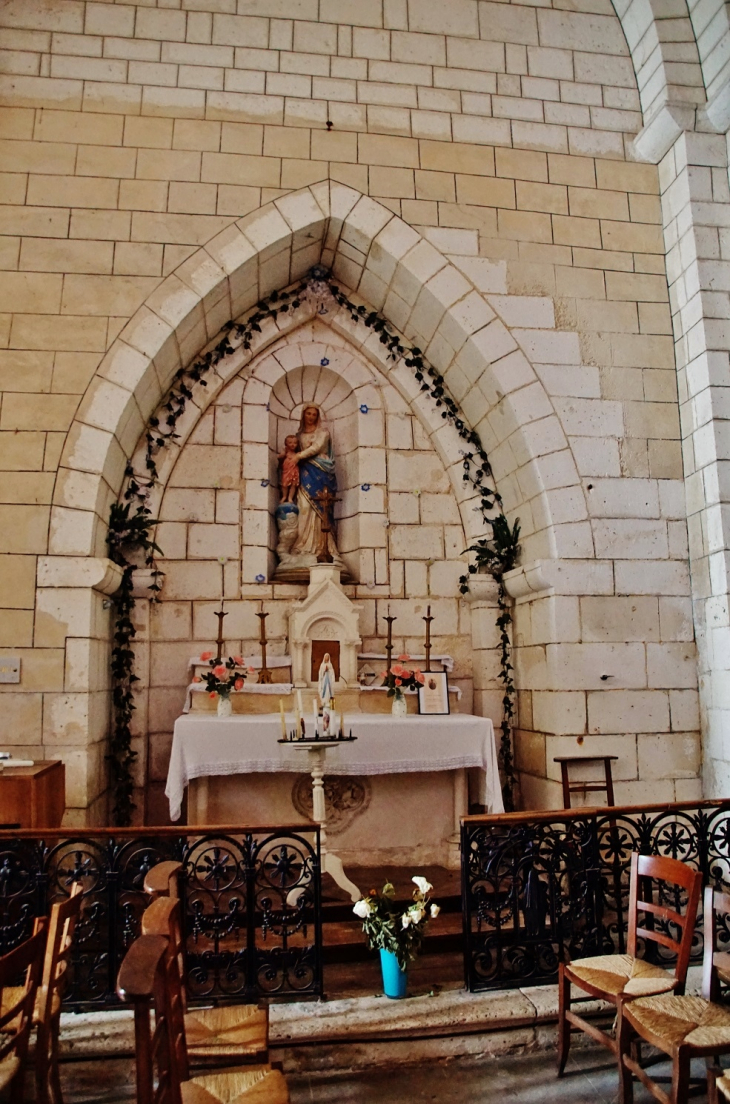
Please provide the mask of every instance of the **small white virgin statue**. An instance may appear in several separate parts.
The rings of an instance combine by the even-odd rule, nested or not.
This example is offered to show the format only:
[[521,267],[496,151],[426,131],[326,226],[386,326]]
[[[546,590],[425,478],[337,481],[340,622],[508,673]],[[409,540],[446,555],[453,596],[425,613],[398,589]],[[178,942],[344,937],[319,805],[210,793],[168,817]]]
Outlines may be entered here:
[[336,678],[334,668],[329,653],[325,653],[319,669],[318,678],[318,693],[323,707],[326,707],[335,695],[335,684]]

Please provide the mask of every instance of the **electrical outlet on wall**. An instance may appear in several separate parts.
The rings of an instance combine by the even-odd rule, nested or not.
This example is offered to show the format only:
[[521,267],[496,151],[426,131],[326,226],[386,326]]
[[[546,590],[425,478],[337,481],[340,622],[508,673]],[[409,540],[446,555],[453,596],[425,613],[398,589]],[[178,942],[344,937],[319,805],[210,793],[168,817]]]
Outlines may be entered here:
[[0,656],[0,683],[20,683],[21,679],[21,661],[20,657],[14,656]]

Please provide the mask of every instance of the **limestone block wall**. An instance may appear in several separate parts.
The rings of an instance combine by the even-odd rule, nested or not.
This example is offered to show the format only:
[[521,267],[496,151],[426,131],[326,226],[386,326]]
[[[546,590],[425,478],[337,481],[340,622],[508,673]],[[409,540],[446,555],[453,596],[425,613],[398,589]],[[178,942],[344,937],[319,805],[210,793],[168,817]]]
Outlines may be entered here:
[[[246,218],[290,191],[320,181],[343,182],[401,218],[432,246],[411,263],[412,286],[389,287],[392,274],[373,263],[359,291],[403,329],[431,338],[439,317],[426,294],[410,320],[420,290],[449,259],[465,279],[447,306],[473,295],[490,307],[464,307],[472,331],[499,317],[482,347],[493,374],[474,358],[449,365],[449,386],[494,457],[508,511],[523,518],[527,559],[552,563],[543,588],[518,596],[515,625],[520,689],[519,764],[527,802],[558,803],[552,754],[596,741],[621,747],[619,796],[662,800],[696,793],[700,755],[676,376],[657,169],[631,160],[631,142],[643,123],[634,66],[619,20],[608,0],[539,6],[460,0],[195,0],[195,5],[110,4],[81,0],[7,0],[0,9],[0,471],[0,648],[23,658],[22,684],[1,687],[0,742],[67,759],[69,818],[104,820],[108,631],[103,590],[94,590],[100,609],[80,626],[72,611],[73,572],[61,572],[56,560],[106,552],[84,505],[93,495],[95,516],[105,517],[145,423],[137,397],[114,429],[120,444],[99,485],[68,470],[85,447],[72,423],[95,426],[88,407],[103,356],[142,304],[158,320],[160,283],[238,220],[269,268],[261,287],[287,283]],[[193,314],[176,330],[174,355],[190,360],[212,336]],[[213,524],[234,527],[235,489],[181,485],[185,493],[216,491]],[[339,278],[357,287],[362,257],[352,238],[338,249]],[[229,449],[216,407],[197,427],[201,448]],[[419,596],[425,584],[421,561],[403,576],[404,595]],[[635,53],[652,41],[638,13],[628,42]],[[185,526],[185,571],[192,571],[193,524],[170,518],[164,524]],[[645,104],[661,102],[648,64],[640,82]],[[75,655],[96,640],[81,683]],[[695,70],[674,70],[669,77],[696,88]],[[371,545],[375,586],[387,562]],[[117,380],[135,389],[133,357]]]

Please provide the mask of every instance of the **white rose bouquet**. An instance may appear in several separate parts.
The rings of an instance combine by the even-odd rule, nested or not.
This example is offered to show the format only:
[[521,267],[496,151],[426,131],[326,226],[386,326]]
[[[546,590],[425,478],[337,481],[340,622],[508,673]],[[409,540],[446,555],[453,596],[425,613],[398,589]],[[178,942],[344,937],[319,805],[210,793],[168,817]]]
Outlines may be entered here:
[[388,881],[380,892],[373,889],[353,905],[353,911],[362,921],[362,927],[371,950],[383,949],[395,954],[402,970],[407,969],[408,963],[415,958],[421,947],[429,920],[436,918],[440,911],[439,906],[431,901],[429,895],[433,887],[425,878],[416,876],[411,879],[415,885],[412,903],[404,910],[395,902],[396,892],[394,886]]

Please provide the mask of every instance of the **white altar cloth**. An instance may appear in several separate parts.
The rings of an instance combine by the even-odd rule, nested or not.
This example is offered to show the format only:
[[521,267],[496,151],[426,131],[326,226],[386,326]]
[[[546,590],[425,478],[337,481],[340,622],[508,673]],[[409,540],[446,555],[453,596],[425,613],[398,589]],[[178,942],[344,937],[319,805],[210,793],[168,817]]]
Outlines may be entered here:
[[[345,728],[358,738],[358,742],[327,750],[326,773],[332,775],[375,775],[435,771],[453,771],[469,768],[479,768],[479,801],[490,812],[503,812],[493,724],[488,718],[462,714],[443,716],[410,715],[402,718],[375,714],[351,714],[345,716]],[[280,714],[237,715],[225,718],[192,712],[176,719],[165,794],[169,801],[171,820],[179,820],[185,787],[194,778],[237,774],[289,772],[304,773],[301,753],[276,741],[281,737]]]

